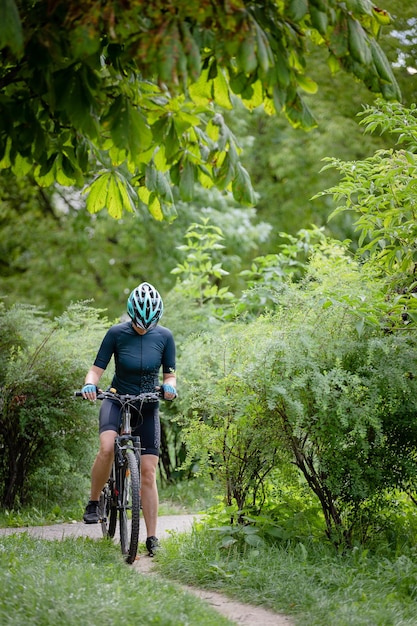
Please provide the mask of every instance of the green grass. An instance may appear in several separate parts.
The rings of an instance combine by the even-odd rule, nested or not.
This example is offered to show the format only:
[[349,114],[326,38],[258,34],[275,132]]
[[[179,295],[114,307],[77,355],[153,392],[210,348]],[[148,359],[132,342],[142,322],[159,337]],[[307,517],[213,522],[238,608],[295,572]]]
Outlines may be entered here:
[[181,482],[164,487],[159,487],[160,505],[160,515],[183,514],[194,514],[203,512],[213,505],[217,500],[213,493],[213,485],[206,481],[200,478]]
[[161,573],[168,578],[203,588],[219,591],[245,602],[263,606],[291,616],[298,626],[415,626],[417,622],[417,551],[411,547],[402,554],[389,556],[358,549],[346,554],[337,554],[331,546],[323,542],[311,542],[290,541],[268,546],[253,547],[236,544],[228,548],[221,548],[216,532],[197,524],[191,534],[173,537],[166,541],[157,562]]
[[172,583],[160,580],[156,585],[153,576],[141,575],[123,561],[118,548],[106,540],[95,541],[83,538],[58,541],[50,541],[31,538],[26,532],[6,537],[0,537],[0,625],[5,626],[50,626],[58,624],[62,626],[94,626],[101,624],[108,626],[135,626],[139,624],[166,626],[226,626],[232,623],[191,594],[185,593]]
[[[154,562],[166,579],[218,591],[242,601],[266,607],[291,616],[297,626],[416,626],[417,619],[417,510],[408,501],[398,500],[396,507],[387,509],[387,515],[366,546],[339,554],[323,537],[323,523],[316,509],[303,499],[302,516],[292,500],[285,501],[284,509],[272,510],[279,522],[270,517],[258,518],[256,526],[244,526],[232,531],[228,523],[231,515],[212,507],[208,524],[220,526],[220,531],[198,522],[190,534],[174,534],[163,542],[163,548]],[[101,540],[75,539],[49,543],[24,536],[0,539],[0,624],[15,626],[22,624],[48,626],[58,621],[64,626],[81,623],[88,626],[102,621],[111,626],[116,624],[121,612],[128,617],[122,622],[132,626],[138,623],[170,625],[226,624],[218,614],[212,615],[181,595],[175,586],[162,582],[157,585],[124,564],[117,546]],[[161,514],[204,512],[213,501],[213,496],[198,480],[161,490]],[[16,512],[4,512],[0,516],[0,525],[14,526],[33,525],[81,518],[84,502],[79,502],[67,518],[58,506],[42,511],[34,508]],[[279,532],[274,544],[267,532],[271,526]]]

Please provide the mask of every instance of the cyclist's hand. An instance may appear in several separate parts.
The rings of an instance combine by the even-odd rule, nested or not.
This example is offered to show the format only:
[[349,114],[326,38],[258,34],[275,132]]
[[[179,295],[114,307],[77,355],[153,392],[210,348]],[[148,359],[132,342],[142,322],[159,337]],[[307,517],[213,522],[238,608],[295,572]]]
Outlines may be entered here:
[[174,400],[177,396],[177,392],[175,388],[171,385],[167,384],[163,384],[161,387],[162,391],[162,396],[164,400],[170,400],[170,401]]
[[92,384],[86,384],[82,389],[82,393],[84,398],[89,400],[92,401],[96,401],[97,397],[97,391],[98,391],[96,386]]

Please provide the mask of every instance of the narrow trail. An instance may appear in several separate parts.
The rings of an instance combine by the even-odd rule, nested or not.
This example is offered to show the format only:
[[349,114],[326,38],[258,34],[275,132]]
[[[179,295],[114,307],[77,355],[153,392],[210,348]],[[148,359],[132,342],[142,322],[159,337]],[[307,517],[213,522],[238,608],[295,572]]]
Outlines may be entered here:
[[[293,626],[293,622],[286,616],[261,608],[235,601],[217,592],[198,589],[191,586],[179,585],[184,590],[195,595],[207,603],[238,626]],[[100,525],[87,525],[81,522],[74,522],[47,526],[15,528],[0,528],[0,535],[8,535],[20,532],[26,532],[32,536],[50,540],[60,540],[70,537],[85,537],[98,538],[102,537]],[[172,532],[185,532],[191,529],[194,520],[197,516],[191,515],[176,515],[174,516],[162,516],[158,518],[158,536],[162,540]],[[138,573],[159,576],[155,571],[153,560],[147,556],[141,555],[132,566]],[[144,527],[142,523],[140,535],[140,541],[145,542]]]

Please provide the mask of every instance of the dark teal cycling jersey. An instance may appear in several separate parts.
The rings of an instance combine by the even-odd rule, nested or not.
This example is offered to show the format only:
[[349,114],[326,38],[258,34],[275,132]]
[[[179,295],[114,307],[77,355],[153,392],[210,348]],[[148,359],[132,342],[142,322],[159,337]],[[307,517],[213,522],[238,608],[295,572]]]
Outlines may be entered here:
[[155,386],[159,385],[159,371],[161,367],[164,373],[175,373],[176,353],[174,338],[170,330],[162,326],[158,325],[143,335],[139,335],[132,326],[133,322],[129,321],[112,326],[107,332],[97,354],[94,365],[105,370],[114,355],[115,371],[111,385],[121,394],[137,394],[156,390]]

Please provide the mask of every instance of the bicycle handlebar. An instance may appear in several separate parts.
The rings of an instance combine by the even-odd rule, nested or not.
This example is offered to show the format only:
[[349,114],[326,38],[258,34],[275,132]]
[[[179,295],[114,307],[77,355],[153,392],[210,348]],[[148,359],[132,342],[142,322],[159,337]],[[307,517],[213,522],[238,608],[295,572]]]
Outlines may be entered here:
[[[98,400],[110,399],[114,399],[118,400],[121,404],[139,402],[156,402],[163,398],[163,393],[161,389],[153,392],[144,392],[140,394],[135,395],[131,394],[118,394],[116,391],[112,390],[107,391],[97,390],[97,396],[96,396]],[[82,391],[75,391],[74,394],[75,397],[83,397]]]

